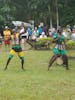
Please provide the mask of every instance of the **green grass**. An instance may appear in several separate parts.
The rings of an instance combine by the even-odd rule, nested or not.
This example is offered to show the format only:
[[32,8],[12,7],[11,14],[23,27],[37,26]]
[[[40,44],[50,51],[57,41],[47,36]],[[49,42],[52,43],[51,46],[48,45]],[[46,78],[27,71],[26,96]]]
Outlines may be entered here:
[[[31,50],[25,51],[25,62],[24,66],[26,70],[27,71],[22,71],[20,61],[19,63],[20,59],[16,56],[14,56],[14,57],[10,63],[7,70],[5,71],[3,70],[5,66],[8,56],[8,52],[5,52],[4,48],[2,52],[0,52],[0,100],[75,100],[75,64],[75,60],[69,60],[69,65],[70,69],[69,71],[65,70],[65,68],[61,66],[57,66],[55,62],[49,71],[47,71],[47,68],[50,57],[52,56],[52,51],[39,51]],[[75,51],[68,51],[68,54],[73,53],[70,55],[73,55],[74,57]]]

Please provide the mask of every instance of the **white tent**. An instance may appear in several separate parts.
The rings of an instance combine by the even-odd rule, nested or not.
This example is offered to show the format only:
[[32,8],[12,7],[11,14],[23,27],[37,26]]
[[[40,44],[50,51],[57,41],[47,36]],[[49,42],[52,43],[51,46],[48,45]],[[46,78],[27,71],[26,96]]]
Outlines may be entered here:
[[20,21],[12,21],[12,24],[14,24],[14,26],[21,26],[21,25],[23,22],[25,26],[28,27],[32,27],[30,28],[34,27],[29,23],[24,22]]

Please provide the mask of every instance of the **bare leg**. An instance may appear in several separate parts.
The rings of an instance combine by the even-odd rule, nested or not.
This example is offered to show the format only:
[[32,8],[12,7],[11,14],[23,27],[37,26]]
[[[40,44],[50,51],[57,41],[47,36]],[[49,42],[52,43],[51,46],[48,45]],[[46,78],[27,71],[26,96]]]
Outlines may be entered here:
[[62,57],[63,61],[63,64],[66,68],[67,71],[69,69],[68,64],[68,59],[67,55],[63,55]]
[[25,70],[23,66],[24,64],[24,60],[21,61],[22,67],[22,69]]
[[22,70],[26,70],[24,68],[24,57],[20,57],[19,55],[19,57],[21,60],[21,66]]
[[8,65],[10,62],[11,58],[10,57],[7,61],[6,67],[3,69],[6,70]]
[[60,55],[56,54],[55,55],[54,54],[50,60],[48,67],[48,71],[49,69],[52,65],[54,62],[59,56]]

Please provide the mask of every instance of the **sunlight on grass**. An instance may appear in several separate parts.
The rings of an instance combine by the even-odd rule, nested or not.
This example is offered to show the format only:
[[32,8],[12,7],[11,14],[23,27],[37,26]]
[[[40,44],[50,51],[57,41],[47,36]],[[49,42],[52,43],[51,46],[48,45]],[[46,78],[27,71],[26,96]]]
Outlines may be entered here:
[[[70,70],[68,71],[67,72],[63,66],[57,66],[55,62],[49,71],[47,71],[47,68],[50,57],[52,56],[52,51],[42,51],[26,50],[25,53],[25,62],[24,66],[26,70],[27,71],[22,71],[20,61],[21,60],[17,57],[19,56],[14,56],[14,57],[10,63],[7,70],[5,71],[3,70],[5,66],[8,57],[8,53],[10,52],[4,52],[6,51],[1,52],[0,66],[0,100],[75,100],[75,67],[74,60],[69,60]],[[72,53],[73,55],[75,54],[73,53]],[[70,50],[69,52],[71,52]]]

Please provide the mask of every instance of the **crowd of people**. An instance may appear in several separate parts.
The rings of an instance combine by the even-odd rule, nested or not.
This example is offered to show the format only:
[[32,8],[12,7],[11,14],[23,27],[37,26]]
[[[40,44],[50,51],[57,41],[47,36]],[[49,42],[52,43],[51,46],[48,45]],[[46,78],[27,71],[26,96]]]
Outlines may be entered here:
[[[9,48],[10,46],[10,44],[12,44],[11,38],[13,33],[13,30],[17,31],[16,32],[20,34],[20,33],[24,33],[21,35],[21,40],[22,50],[25,50],[26,39],[35,41],[39,41],[40,37],[41,38],[53,37],[54,34],[57,33],[57,29],[53,28],[51,29],[47,27],[47,26],[42,23],[39,24],[38,27],[34,27],[34,29],[30,28],[31,27],[26,27],[23,22],[20,27],[16,26],[16,27],[13,28],[15,29],[11,29],[7,26],[5,26],[5,28],[3,30],[3,36],[0,32],[0,47],[2,45],[2,41],[4,41],[4,44],[6,48]],[[67,25],[64,29],[63,27],[63,32],[62,33],[64,36],[65,37],[69,40],[72,39],[70,40],[75,40],[75,26],[73,27],[72,27],[69,25]]]
[[15,53],[17,53],[21,61],[22,68],[24,71],[24,54],[23,50],[25,50],[25,46],[26,42],[30,45],[33,46],[31,42],[29,41],[32,40],[38,42],[40,38],[44,38],[51,37],[53,38],[54,47],[53,52],[54,54],[50,60],[48,67],[48,71],[49,69],[52,65],[55,60],[59,57],[62,56],[63,64],[66,68],[67,69],[69,69],[68,64],[68,59],[65,48],[65,38],[69,39],[67,40],[73,39],[74,41],[75,37],[74,39],[75,33],[75,25],[73,28],[69,25],[65,26],[67,27],[62,29],[60,26],[57,30],[54,28],[50,29],[50,27],[48,30],[47,26],[42,23],[41,22],[39,26],[34,28],[34,29],[29,28],[31,27],[26,27],[23,22],[20,27],[16,26],[17,27],[13,27],[15,28],[11,30],[8,26],[5,26],[5,29],[3,31],[3,37],[0,33],[0,45],[1,47],[3,40],[4,42],[5,48],[10,48],[10,43],[12,46],[12,47],[9,53],[9,57],[6,64],[5,70],[6,70],[9,63],[13,57]]

